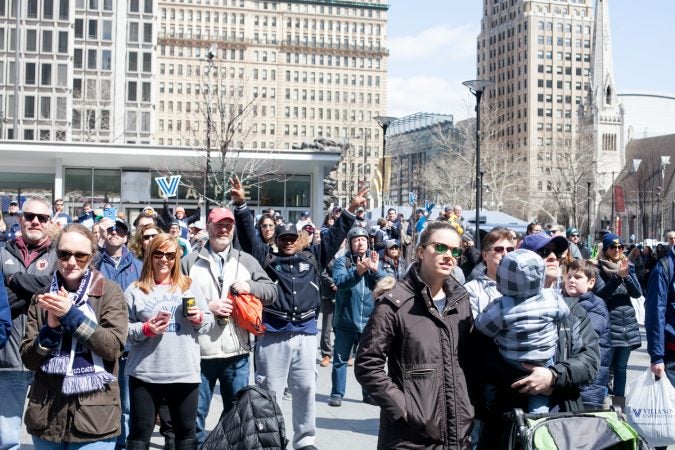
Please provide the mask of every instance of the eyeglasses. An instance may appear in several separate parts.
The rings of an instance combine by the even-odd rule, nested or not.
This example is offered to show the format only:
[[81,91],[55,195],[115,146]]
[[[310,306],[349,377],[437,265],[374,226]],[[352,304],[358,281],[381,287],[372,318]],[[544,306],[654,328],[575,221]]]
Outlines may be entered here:
[[496,246],[492,248],[492,252],[493,251],[497,253],[502,253],[506,252],[507,253],[511,252],[515,250],[515,248],[511,246],[509,247],[500,246]]
[[425,245],[432,246],[436,254],[443,255],[447,254],[449,250],[452,256],[456,258],[460,257],[462,254],[462,249],[459,247],[452,247],[448,244],[433,242]]
[[608,248],[614,250],[623,250],[625,247],[622,245],[613,245],[608,247]]
[[112,234],[114,231],[118,236],[122,237],[127,235],[127,231],[123,228],[114,226],[112,227],[111,227],[106,230],[106,234]]
[[143,241],[147,241],[152,239],[158,235],[158,233],[154,233],[156,234],[151,234],[143,235],[142,237]]
[[155,250],[154,252],[153,250],[152,256],[156,259],[162,259],[166,257],[167,261],[171,261],[175,260],[176,256],[176,252],[163,252],[159,250]]
[[564,251],[563,252],[557,251],[554,249],[548,247],[544,247],[535,251],[538,255],[544,259],[545,259],[552,253],[556,254],[555,255],[557,259],[561,258]]
[[47,214],[39,214],[28,212],[24,212],[23,215],[24,220],[28,221],[29,222],[33,222],[34,219],[37,218],[39,222],[43,224],[48,222],[50,220],[50,216]]
[[69,261],[74,256],[76,261],[82,263],[87,262],[92,253],[76,252],[72,252],[65,250],[58,250],[57,248],[56,254],[58,259],[62,261]]

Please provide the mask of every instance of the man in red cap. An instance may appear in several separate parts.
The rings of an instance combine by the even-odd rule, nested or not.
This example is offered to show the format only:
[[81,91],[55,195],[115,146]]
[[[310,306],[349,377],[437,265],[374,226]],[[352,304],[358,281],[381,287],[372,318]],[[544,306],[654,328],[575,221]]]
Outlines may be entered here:
[[205,421],[208,413],[216,382],[220,380],[220,388],[224,409],[227,410],[232,404],[236,393],[242,388],[248,385],[249,373],[249,337],[247,332],[229,318],[233,307],[232,302],[228,297],[229,292],[254,294],[265,306],[274,303],[277,297],[276,287],[257,261],[250,255],[232,247],[232,240],[235,230],[235,220],[232,212],[226,208],[215,208],[209,214],[207,224],[208,240],[200,250],[191,252],[182,261],[182,269],[203,292],[208,301],[208,307],[217,319],[217,323],[208,334],[199,337],[201,356],[201,378],[197,422],[197,436],[200,446],[207,437]]

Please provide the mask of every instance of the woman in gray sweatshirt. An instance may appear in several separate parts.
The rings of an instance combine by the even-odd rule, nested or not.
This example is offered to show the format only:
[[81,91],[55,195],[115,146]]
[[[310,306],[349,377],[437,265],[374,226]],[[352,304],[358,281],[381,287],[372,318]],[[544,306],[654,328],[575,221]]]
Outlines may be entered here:
[[131,345],[125,371],[129,378],[131,407],[130,428],[126,446],[127,450],[148,450],[160,401],[165,398],[168,405],[176,437],[176,450],[197,450],[197,443],[195,430],[200,380],[200,349],[197,335],[208,333],[214,323],[202,291],[187,277],[180,273],[180,252],[175,238],[163,232],[153,239],[146,252],[140,279],[129,287],[125,294],[129,310],[129,341]]

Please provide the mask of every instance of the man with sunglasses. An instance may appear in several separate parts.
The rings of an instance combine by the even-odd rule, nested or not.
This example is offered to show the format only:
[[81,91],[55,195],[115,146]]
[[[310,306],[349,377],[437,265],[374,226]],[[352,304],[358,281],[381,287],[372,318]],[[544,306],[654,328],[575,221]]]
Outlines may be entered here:
[[19,347],[25,332],[27,310],[33,295],[48,285],[56,266],[56,255],[51,246],[51,240],[47,232],[47,226],[51,219],[51,205],[45,199],[31,198],[24,203],[22,216],[20,220],[21,235],[0,250],[0,267],[4,275],[4,281],[8,296],[12,320],[12,330],[6,347],[0,351],[0,434],[0,449],[18,449],[22,424],[22,412],[31,375],[22,364]]
[[560,293],[562,289],[562,276],[560,268],[560,263],[568,250],[568,242],[566,238],[562,236],[554,236],[552,237],[545,233],[538,233],[525,236],[523,240],[520,248],[533,251],[545,260],[545,288],[555,288]]
[[580,235],[578,229],[572,227],[567,228],[565,233],[568,241],[569,251],[570,254],[573,259],[583,259],[580,247]]

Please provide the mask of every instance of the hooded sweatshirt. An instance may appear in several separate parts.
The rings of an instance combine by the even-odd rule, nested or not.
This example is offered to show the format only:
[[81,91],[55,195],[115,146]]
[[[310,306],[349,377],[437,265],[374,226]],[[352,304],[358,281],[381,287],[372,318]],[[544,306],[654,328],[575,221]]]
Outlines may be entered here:
[[502,356],[506,359],[523,362],[543,363],[551,359],[555,354],[558,333],[556,323],[564,319],[569,313],[569,309],[561,296],[552,289],[544,289],[545,264],[542,258],[532,251],[522,249],[506,254],[497,269],[497,288],[503,296],[488,305],[475,319],[475,327],[484,334],[494,338]]

